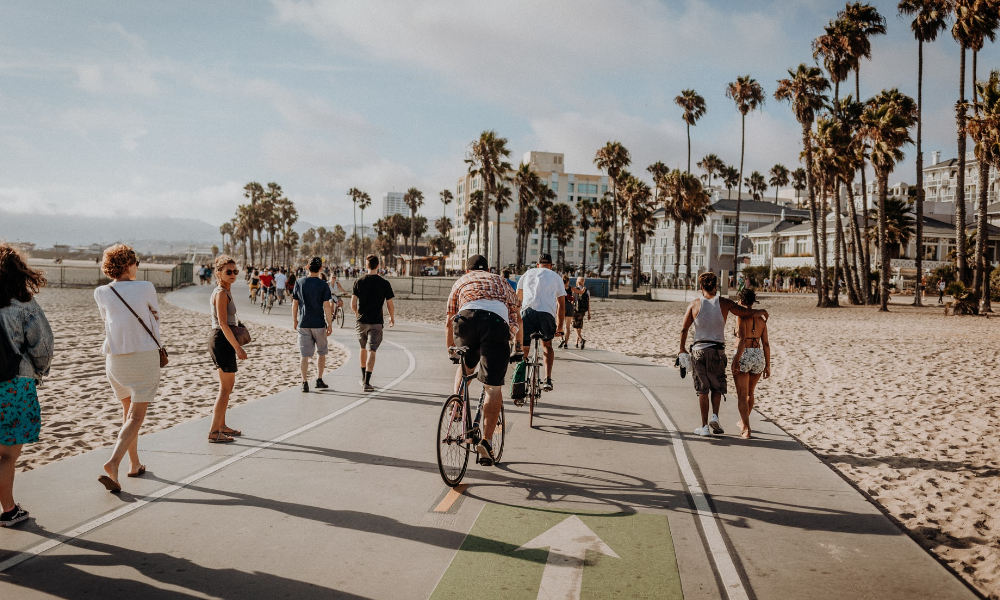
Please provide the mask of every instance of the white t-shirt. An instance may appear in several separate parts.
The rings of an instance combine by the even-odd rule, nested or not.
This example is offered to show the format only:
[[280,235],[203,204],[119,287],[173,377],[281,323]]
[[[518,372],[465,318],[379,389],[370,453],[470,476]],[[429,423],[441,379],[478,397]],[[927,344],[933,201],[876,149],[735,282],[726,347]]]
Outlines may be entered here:
[[544,268],[532,268],[519,278],[516,289],[523,292],[523,299],[521,307],[522,312],[529,307],[540,312],[546,312],[558,319],[559,309],[558,298],[566,295],[562,277],[553,270]]
[[509,311],[507,306],[503,301],[486,299],[480,299],[471,301],[461,306],[458,310],[486,310],[500,316],[504,321],[509,323]]
[[285,290],[287,281],[287,276],[283,273],[280,272],[276,274],[275,273],[274,278],[276,287],[280,290]]
[[[106,338],[102,346],[102,354],[118,355],[144,351],[158,350],[158,346],[118,296],[110,288],[108,284],[95,289],[94,297],[105,326]],[[159,312],[155,289],[152,283],[145,281],[122,281],[111,284],[115,289],[159,340],[158,321],[152,316],[151,311]]]

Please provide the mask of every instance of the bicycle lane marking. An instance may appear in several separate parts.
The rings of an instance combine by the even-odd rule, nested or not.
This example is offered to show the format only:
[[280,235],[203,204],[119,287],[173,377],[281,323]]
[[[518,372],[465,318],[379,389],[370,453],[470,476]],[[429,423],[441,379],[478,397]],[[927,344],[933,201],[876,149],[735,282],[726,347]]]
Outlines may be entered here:
[[406,347],[386,339],[384,343],[398,347],[406,354],[408,361],[407,369],[390,383],[348,405],[271,440],[262,442],[220,462],[206,468],[176,483],[160,489],[126,506],[101,516],[62,534],[27,549],[0,563],[0,573],[19,564],[73,540],[102,526],[139,510],[169,495],[257,453],[326,423],[362,405],[395,387],[414,372],[416,363],[415,357]]
[[692,467],[692,460],[688,454],[679,430],[649,389],[633,377],[614,367],[573,352],[568,354],[601,366],[613,372],[641,391],[671,437],[674,454],[683,478],[694,503],[712,558],[723,584],[727,597],[731,600],[749,600],[749,596],[730,551],[724,540],[718,521],[718,517],[708,502],[707,495]]

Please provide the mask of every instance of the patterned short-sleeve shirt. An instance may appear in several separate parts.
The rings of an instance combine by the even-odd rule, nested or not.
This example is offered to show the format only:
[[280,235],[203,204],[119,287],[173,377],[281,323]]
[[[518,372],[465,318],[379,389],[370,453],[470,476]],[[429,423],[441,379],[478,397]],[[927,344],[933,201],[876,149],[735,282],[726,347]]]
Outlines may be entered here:
[[512,334],[517,332],[517,320],[520,308],[520,304],[514,291],[505,279],[496,274],[480,270],[475,270],[467,273],[458,279],[453,286],[447,302],[447,314],[456,314],[463,305],[476,300],[491,300],[503,302],[508,308],[508,321]]

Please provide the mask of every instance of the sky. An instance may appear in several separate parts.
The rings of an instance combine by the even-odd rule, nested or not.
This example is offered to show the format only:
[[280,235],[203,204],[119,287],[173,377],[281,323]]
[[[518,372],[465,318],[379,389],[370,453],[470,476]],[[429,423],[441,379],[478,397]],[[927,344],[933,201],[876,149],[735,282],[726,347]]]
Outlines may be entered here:
[[[681,111],[672,100],[684,89],[694,89],[707,99],[707,114],[692,130],[693,164],[709,152],[738,167],[741,121],[724,88],[738,76],[749,74],[763,85],[768,100],[761,111],[747,115],[745,171],[766,171],[776,163],[798,167],[800,131],[788,105],[772,99],[777,80],[801,62],[812,63],[811,42],[844,5],[843,1],[573,0],[477,2],[458,0],[319,0],[122,2],[95,0],[90,2],[2,0],[0,7],[0,211],[71,215],[198,218],[216,226],[232,217],[247,181],[278,182],[298,207],[301,220],[318,225],[351,224],[353,216],[346,189],[357,186],[376,199],[365,220],[380,209],[383,193],[418,187],[427,201],[424,214],[440,215],[439,191],[455,187],[469,143],[490,128],[508,140],[515,166],[527,150],[563,152],[568,172],[596,173],[593,154],[608,141],[619,141],[630,150],[636,175],[657,160],[683,169],[687,150]],[[925,48],[924,123],[925,163],[936,148],[946,159],[957,154],[953,109],[958,93],[959,49],[947,32]],[[889,35],[873,38],[873,60],[861,66],[861,94],[866,98],[890,86],[916,96],[917,49],[907,21],[896,16],[896,2],[874,2],[887,19]],[[1000,49],[989,44],[979,56],[979,76],[1000,65]],[[915,181],[912,145],[891,181]]]

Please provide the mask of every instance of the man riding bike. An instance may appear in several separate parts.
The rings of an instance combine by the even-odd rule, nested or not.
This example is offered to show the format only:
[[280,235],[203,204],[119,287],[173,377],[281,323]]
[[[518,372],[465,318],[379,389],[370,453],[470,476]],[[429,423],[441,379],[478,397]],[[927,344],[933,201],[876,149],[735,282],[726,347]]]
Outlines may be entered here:
[[[549,391],[553,390],[552,375],[554,360],[554,351],[552,347],[552,340],[557,333],[557,323],[562,323],[565,316],[566,291],[562,279],[552,268],[551,256],[543,252],[539,257],[537,268],[530,269],[517,281],[517,295],[521,305],[521,315],[524,326],[522,337],[524,344],[530,344],[531,334],[541,333],[544,353],[546,378],[542,385],[542,390]],[[530,348],[526,345],[523,350],[525,355],[530,354]]]
[[262,290],[262,300],[266,300],[266,295],[268,294],[275,295],[275,291],[273,286],[274,278],[269,270],[264,270],[259,277]]
[[[512,338],[516,341],[521,327],[520,302],[507,282],[501,276],[489,272],[487,259],[481,255],[472,255],[467,261],[467,273],[456,281],[450,293],[447,303],[446,342],[449,349],[458,346],[468,347],[463,359],[466,368],[473,369],[478,365],[478,379],[484,384],[485,396],[481,426],[482,435],[476,446],[477,453],[490,464],[496,463],[490,443],[500,415],[504,380],[510,359]],[[462,380],[463,367],[459,365],[456,374],[455,388],[457,394]]]

